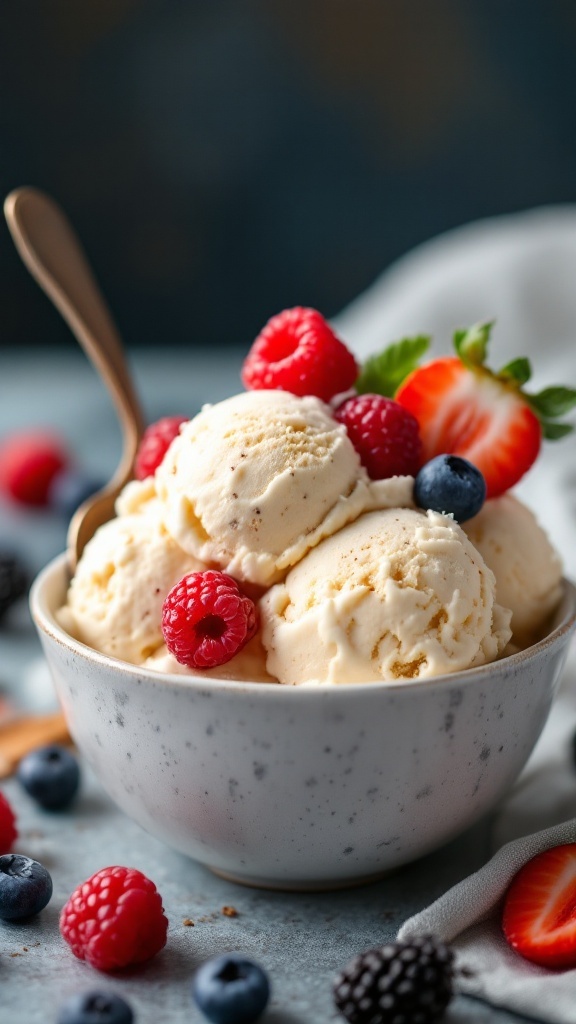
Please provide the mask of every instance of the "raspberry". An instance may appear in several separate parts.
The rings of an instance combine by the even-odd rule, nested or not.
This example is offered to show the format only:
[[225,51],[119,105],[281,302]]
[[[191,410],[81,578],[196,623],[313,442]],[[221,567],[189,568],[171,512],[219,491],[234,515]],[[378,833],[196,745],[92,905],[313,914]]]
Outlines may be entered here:
[[313,395],[325,401],[349,389],[358,376],[358,366],[353,355],[335,334],[320,313],[311,308],[295,307],[284,311],[270,319],[254,342],[244,362],[241,374],[246,389],[277,389],[289,391],[298,396]]
[[0,853],[8,853],[18,835],[18,832],[15,823],[16,820],[15,815],[6,797],[0,791]]
[[233,578],[219,571],[206,570],[187,574],[170,591],[164,601],[162,619],[162,632],[168,649],[179,663],[198,669],[212,668],[226,663],[249,641],[256,632],[258,621],[254,602],[242,592]]
[[141,480],[153,475],[163,459],[172,441],[178,435],[181,424],[187,421],[187,417],[179,416],[171,416],[162,418],[147,427],[142,437],[135,460],[134,471],[136,479]]
[[408,942],[392,942],[380,948],[370,950],[353,958],[334,980],[334,998],[337,1008],[350,1024],[433,1024],[441,1018],[453,995],[454,954],[448,947],[431,936],[424,936]]
[[151,958],[163,948],[166,942],[168,922],[164,915],[161,898],[153,882],[137,870],[119,866],[113,866],[100,870],[75,889],[60,913],[60,932],[76,956],[102,971],[110,971],[146,961]]
[[14,500],[24,505],[42,506],[47,504],[50,487],[55,476],[67,466],[68,457],[63,447],[58,439],[46,433],[39,432],[16,433],[6,438],[0,445],[0,488]]
[[347,399],[334,413],[335,418],[346,426],[350,439],[370,477],[374,479],[383,479],[398,475],[416,475],[420,465],[421,445],[418,422],[415,417],[394,400],[380,395],[369,393]]

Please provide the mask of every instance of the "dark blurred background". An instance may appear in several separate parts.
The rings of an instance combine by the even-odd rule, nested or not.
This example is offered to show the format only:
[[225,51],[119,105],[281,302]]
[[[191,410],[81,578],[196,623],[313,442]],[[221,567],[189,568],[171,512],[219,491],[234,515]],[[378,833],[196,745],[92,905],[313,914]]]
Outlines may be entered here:
[[[576,5],[573,0],[167,0],[20,0],[3,6],[0,45],[0,184],[3,195],[22,183],[40,186],[59,200],[76,225],[129,348],[141,346],[247,346],[268,317],[287,305],[310,303],[332,317],[400,255],[431,236],[474,218],[576,199]],[[69,333],[18,260],[5,225],[0,225],[0,347],[70,345]]]

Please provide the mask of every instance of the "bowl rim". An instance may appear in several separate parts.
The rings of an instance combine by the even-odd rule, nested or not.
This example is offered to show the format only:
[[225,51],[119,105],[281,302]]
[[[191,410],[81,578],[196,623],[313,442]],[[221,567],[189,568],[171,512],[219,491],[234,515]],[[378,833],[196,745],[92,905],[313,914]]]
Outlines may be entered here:
[[127,662],[99,652],[71,636],[57,621],[52,610],[48,607],[45,592],[47,585],[57,576],[68,572],[68,555],[65,551],[50,560],[36,576],[30,588],[29,602],[32,618],[38,631],[81,658],[133,678],[185,689],[201,689],[229,690],[236,693],[243,691],[271,696],[289,693],[297,693],[311,697],[316,694],[337,693],[343,697],[367,693],[417,693],[423,688],[427,691],[443,690],[482,681],[493,674],[496,667],[504,666],[513,670],[535,659],[548,649],[557,645],[576,628],[576,585],[566,577],[562,578],[563,595],[557,613],[562,616],[556,627],[536,643],[518,652],[480,666],[409,682],[370,681],[339,684],[327,683],[303,684],[299,686],[288,686],[273,682],[228,679],[213,677],[204,678],[176,673],[166,673]]

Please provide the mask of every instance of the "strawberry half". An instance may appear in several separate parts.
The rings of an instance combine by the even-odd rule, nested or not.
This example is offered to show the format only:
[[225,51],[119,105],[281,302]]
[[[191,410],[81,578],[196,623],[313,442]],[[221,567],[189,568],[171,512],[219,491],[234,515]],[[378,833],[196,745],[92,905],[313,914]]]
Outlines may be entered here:
[[503,932],[507,942],[513,949],[527,960],[548,968],[576,968],[576,842],[551,848],[539,854],[526,863],[514,877],[505,898],[502,919]]
[[395,399],[413,414],[419,423],[422,442],[422,455],[425,462],[443,453],[454,454],[468,459],[481,471],[486,481],[487,497],[495,497],[513,486],[533,464],[540,450],[542,432],[539,420],[515,388],[501,383],[489,373],[469,369],[458,357],[446,357],[434,361],[415,371],[400,388]]
[[483,324],[456,333],[454,340],[457,356],[439,358],[411,371],[398,388],[394,398],[412,413],[419,422],[423,460],[427,461],[443,453],[455,454],[468,459],[481,471],[486,481],[487,497],[498,496],[516,484],[537,459],[543,436],[553,440],[572,430],[570,425],[550,422],[576,404],[576,392],[567,388],[548,388],[537,395],[527,394],[522,388],[532,373],[527,359],[515,359],[496,374],[485,366],[491,324]]

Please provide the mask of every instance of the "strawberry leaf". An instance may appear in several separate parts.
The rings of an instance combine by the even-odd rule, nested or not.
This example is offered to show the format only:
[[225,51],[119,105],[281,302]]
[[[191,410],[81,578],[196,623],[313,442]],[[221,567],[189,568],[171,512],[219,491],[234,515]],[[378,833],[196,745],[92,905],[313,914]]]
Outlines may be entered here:
[[355,384],[358,394],[369,393],[381,394],[387,397],[392,397],[402,382],[417,366],[420,359],[428,349],[431,341],[430,336],[420,335],[412,338],[406,338],[390,345],[380,353],[369,357],[364,364]]
[[511,380],[521,386],[528,382],[531,378],[532,372],[530,361],[526,358],[521,357],[511,361],[500,370],[497,376],[502,379]]
[[543,420],[541,421],[542,429],[542,436],[547,440],[556,440],[564,437],[573,432],[574,428],[571,424],[552,422]]
[[576,390],[569,388],[558,386],[556,387],[549,387],[536,394],[527,396],[529,403],[534,410],[540,417],[553,419],[562,415],[569,411],[576,406]]
[[475,366],[481,366],[485,363],[493,322],[485,322],[476,324],[465,330],[456,330],[453,339],[457,354],[464,364]]

